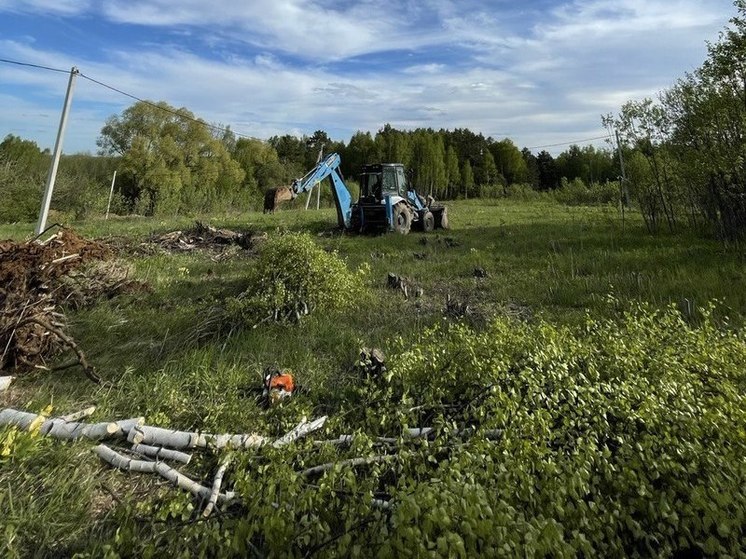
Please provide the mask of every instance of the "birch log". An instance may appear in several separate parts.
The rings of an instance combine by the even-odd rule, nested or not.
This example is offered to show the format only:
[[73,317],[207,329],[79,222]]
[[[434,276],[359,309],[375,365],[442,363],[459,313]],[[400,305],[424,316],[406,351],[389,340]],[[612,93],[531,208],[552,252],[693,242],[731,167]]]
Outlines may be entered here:
[[[196,497],[207,500],[211,494],[211,489],[202,485],[176,470],[163,462],[154,462],[142,460],[130,459],[116,452],[105,445],[101,444],[92,449],[101,459],[116,468],[121,470],[144,473],[156,473],[180,488],[190,492]],[[218,502],[235,500],[235,492],[219,493],[217,498]]]
[[311,422],[307,422],[305,418],[292,430],[282,437],[273,442],[273,447],[278,448],[291,443],[321,428],[329,417],[323,416]]
[[38,414],[24,412],[10,408],[0,411],[0,425],[13,425],[27,431],[35,423],[43,419],[39,427],[39,434],[65,440],[72,440],[85,438],[96,441],[111,438],[120,438],[126,436],[129,431],[144,421],[142,417],[113,422],[89,424],[67,421],[63,418],[57,418],[45,419]]
[[395,455],[377,455],[370,457],[363,457],[343,460],[335,462],[332,462],[309,468],[303,471],[302,475],[306,477],[323,473],[332,469],[336,465],[343,467],[348,466],[353,467],[377,463],[389,460],[394,459]]
[[152,446],[141,444],[134,444],[131,450],[136,453],[144,456],[158,460],[159,459],[171,460],[185,464],[189,464],[191,459],[191,455],[182,452],[161,447]]
[[135,444],[142,444],[173,449],[212,448],[219,449],[229,447],[245,449],[258,447],[266,443],[266,438],[256,434],[223,434],[219,435],[206,433],[178,431],[145,425],[140,425],[128,433],[128,442]]

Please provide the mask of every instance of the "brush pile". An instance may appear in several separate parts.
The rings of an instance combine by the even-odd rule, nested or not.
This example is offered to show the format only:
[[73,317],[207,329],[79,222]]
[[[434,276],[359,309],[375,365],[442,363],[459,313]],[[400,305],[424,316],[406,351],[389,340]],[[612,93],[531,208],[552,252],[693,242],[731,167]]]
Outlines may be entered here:
[[232,246],[237,246],[245,250],[254,248],[257,237],[251,232],[238,232],[228,229],[219,229],[201,222],[197,221],[192,229],[183,231],[179,230],[153,236],[144,244],[157,247],[166,252],[185,252],[197,249],[218,249],[222,251],[226,248]]
[[89,378],[97,382],[100,380],[68,332],[62,306],[69,305],[77,308],[90,304],[104,295],[111,296],[140,284],[127,280],[127,271],[113,263],[101,263],[112,256],[110,248],[104,243],[85,239],[68,229],[62,229],[44,241],[30,241],[24,242],[0,241],[0,370],[11,370],[15,372],[36,368],[46,368],[49,360],[67,348],[76,354],[76,361],[70,365],[81,365]]

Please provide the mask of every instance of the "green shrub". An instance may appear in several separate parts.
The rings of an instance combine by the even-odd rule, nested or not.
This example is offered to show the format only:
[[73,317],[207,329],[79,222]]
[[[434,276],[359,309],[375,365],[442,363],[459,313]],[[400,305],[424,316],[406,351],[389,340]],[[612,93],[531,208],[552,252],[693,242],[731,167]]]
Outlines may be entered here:
[[[293,448],[265,449],[261,458],[246,454],[234,473],[235,487],[245,503],[216,522],[183,524],[184,497],[177,494],[158,508],[178,511],[167,531],[155,525],[117,524],[118,546],[129,553],[143,556],[165,546],[176,556],[207,548],[213,555],[356,556],[526,557],[740,556],[746,530],[746,372],[746,333],[718,327],[708,310],[700,326],[687,325],[677,310],[653,311],[643,305],[614,319],[588,320],[579,327],[559,327],[543,322],[532,324],[498,318],[481,333],[460,324],[442,324],[424,333],[416,344],[402,342],[389,358],[390,368],[385,377],[357,378],[355,395],[330,417],[330,434],[355,433],[351,446],[315,445],[308,440]],[[338,466],[311,481],[297,473],[311,465],[387,453],[396,456],[391,461],[355,468]],[[396,436],[404,427],[433,426],[436,434],[431,440],[401,438],[395,445],[381,445],[373,436]],[[390,499],[390,509],[382,510],[370,505],[372,497]],[[296,246],[292,236],[275,242]]]
[[569,205],[594,205],[615,204],[619,202],[621,196],[619,183],[615,182],[597,183],[592,183],[588,186],[579,178],[569,181],[563,177],[560,188],[553,191],[552,194],[558,202]]
[[302,233],[284,233],[270,237],[262,246],[256,265],[251,269],[247,289],[239,296],[228,302],[228,313],[239,322],[257,322],[271,317],[276,320],[297,318],[313,311],[335,311],[349,307],[365,293],[363,279],[368,271],[365,267],[355,272],[350,271],[343,260],[334,252],[328,252],[317,245],[309,235]]

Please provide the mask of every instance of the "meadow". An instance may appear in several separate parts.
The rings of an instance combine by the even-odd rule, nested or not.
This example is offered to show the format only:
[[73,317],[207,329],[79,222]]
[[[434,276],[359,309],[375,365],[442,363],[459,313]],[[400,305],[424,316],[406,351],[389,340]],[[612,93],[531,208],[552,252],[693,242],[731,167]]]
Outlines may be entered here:
[[[66,443],[0,429],[0,553],[4,556],[149,556],[168,548],[174,556],[442,555],[650,555],[743,553],[745,498],[736,488],[744,486],[746,436],[743,400],[746,308],[746,254],[690,231],[649,235],[639,214],[610,206],[574,207],[551,201],[472,200],[449,203],[450,230],[426,234],[364,236],[339,233],[333,209],[248,213],[167,220],[137,217],[91,220],[71,225],[80,235],[109,241],[148,291],[99,301],[95,306],[66,312],[72,334],[105,383],[96,386],[76,370],[27,372],[0,399],[5,407],[65,414],[95,403],[95,421],[144,416],[149,424],[185,430],[282,434],[304,417],[330,416],[327,438],[354,432],[353,447],[339,451],[303,441],[296,448],[240,454],[228,475],[244,502],[203,521],[192,497],[145,475],[119,472],[99,463],[86,442]],[[312,312],[297,322],[271,322],[228,330],[209,320],[213,309],[247,289],[245,278],[256,262],[255,250],[194,251],[136,250],[153,235],[192,227],[196,219],[220,227],[276,236],[282,231],[307,232],[319,247],[342,258],[351,271],[365,266],[365,284],[343,312]],[[311,482],[296,473],[308,466],[376,451],[375,437],[426,424],[438,430],[436,440],[400,441],[395,450],[385,450],[396,464],[335,469]],[[302,390],[281,405],[266,410],[257,399],[265,367],[290,369]],[[378,347],[388,356],[386,381],[360,377],[356,364],[363,347]],[[209,482],[221,453],[205,453],[188,466],[191,476]],[[453,440],[467,425],[504,433],[500,441]],[[33,224],[0,225],[0,238],[28,239]],[[409,293],[388,287],[389,273],[406,279]],[[382,495],[393,505],[385,510],[371,509],[369,501]],[[707,493],[716,489],[731,496],[723,504]],[[624,452],[631,438],[641,446]],[[463,312],[448,312],[449,299]]]

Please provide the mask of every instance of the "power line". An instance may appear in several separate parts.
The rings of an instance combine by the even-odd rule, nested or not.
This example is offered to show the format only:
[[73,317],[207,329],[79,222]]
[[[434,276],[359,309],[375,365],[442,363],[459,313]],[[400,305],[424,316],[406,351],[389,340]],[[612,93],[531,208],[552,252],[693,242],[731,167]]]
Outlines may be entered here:
[[[110,90],[132,99],[162,111],[169,113],[182,119],[188,120],[204,126],[213,130],[225,133],[229,132],[239,137],[249,139],[256,139],[255,137],[237,132],[228,128],[223,127],[207,123],[203,120],[185,115],[175,110],[167,108],[124,91],[120,89],[100,81],[80,72],[79,76],[91,82]],[[8,59],[0,58],[0,62],[21,66],[34,68],[63,73],[68,73],[71,71],[51,67],[28,63]]]
[[605,136],[591,138],[579,140],[575,140],[566,142],[544,145],[528,147],[527,149],[537,149],[553,147],[557,147],[574,144],[587,142],[591,141],[604,139],[608,139],[609,135]]
[[0,58],[0,62],[21,66],[42,69],[55,72],[65,73],[69,73],[69,70],[60,69],[47,66],[29,63],[22,62],[8,59]]
[[[213,130],[225,133],[232,132],[235,136],[248,139],[257,139],[256,137],[240,133],[231,129],[207,123],[203,120],[185,115],[175,110],[161,106],[115,87],[95,79],[81,72],[80,77],[100,86],[147,105],[162,111],[166,112],[183,119],[188,120],[207,127]],[[609,136],[597,137],[551,144],[527,147],[528,150],[556,147],[604,139],[609,139]],[[0,58],[0,62],[34,68],[63,73],[69,73],[69,70],[60,69],[51,67],[12,60]]]
[[90,77],[80,72],[81,77],[89,81],[105,88],[152,107],[171,114],[180,118],[200,124],[213,130],[226,133],[229,132],[239,137],[249,139],[256,139],[255,137],[233,131],[229,128],[222,127],[208,123],[203,120],[185,115],[175,110],[162,106],[129,93],[110,85]]

